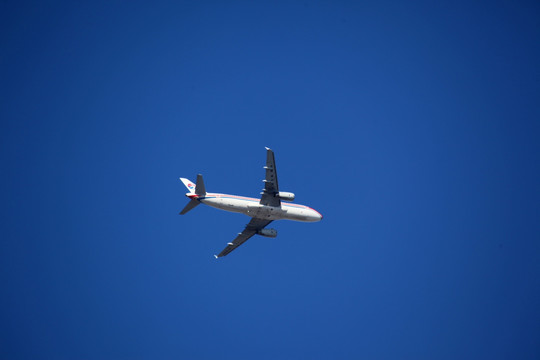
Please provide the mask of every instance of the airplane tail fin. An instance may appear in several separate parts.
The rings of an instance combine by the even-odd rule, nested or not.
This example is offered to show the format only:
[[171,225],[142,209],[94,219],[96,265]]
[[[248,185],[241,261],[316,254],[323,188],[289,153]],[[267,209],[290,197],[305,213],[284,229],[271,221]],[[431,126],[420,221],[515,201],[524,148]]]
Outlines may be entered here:
[[187,188],[188,189],[190,193],[195,194],[195,184],[191,181],[188,179],[184,178],[180,178],[180,179]]
[[202,175],[198,173],[197,180],[195,184],[188,179],[184,178],[179,178],[187,188],[190,193],[185,195],[191,198],[190,201],[179,214],[183,215],[195,207],[200,204],[198,197],[203,197],[206,195],[206,191]]

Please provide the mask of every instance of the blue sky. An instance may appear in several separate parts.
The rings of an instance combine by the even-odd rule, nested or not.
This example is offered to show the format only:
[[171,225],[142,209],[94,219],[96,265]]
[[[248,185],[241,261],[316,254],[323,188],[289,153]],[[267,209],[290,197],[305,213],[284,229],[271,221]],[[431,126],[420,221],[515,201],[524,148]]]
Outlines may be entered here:
[[[35,2],[1,2],[0,11],[1,224],[0,276],[0,357],[12,359],[457,359],[539,359],[540,330],[540,72],[540,8],[537,2],[394,2],[270,2]],[[182,217],[177,215],[187,202],[179,176],[195,179],[197,173],[204,174],[208,191],[257,196],[262,186],[265,145],[275,149],[280,189],[296,193],[297,202],[318,209],[325,217],[320,223],[276,222],[277,239],[255,237],[227,257],[213,259],[250,218],[201,206]]]

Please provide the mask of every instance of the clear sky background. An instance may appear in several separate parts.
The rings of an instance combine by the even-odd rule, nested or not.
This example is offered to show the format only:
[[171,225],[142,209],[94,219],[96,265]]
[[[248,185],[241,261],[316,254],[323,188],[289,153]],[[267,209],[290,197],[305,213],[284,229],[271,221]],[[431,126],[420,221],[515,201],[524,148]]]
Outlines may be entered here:
[[[540,357],[540,4],[535,1],[492,2],[450,1],[359,1],[87,2],[2,2],[0,6],[1,231],[0,266],[0,358],[11,359],[536,359]],[[264,175],[265,145],[275,150],[281,191],[296,192],[297,202],[315,208],[325,216],[321,223],[274,222],[278,238],[255,237],[223,259],[213,259],[243,228],[250,218],[201,206],[184,216],[177,215],[187,202],[180,176],[193,179],[202,172],[208,191],[258,197]]]

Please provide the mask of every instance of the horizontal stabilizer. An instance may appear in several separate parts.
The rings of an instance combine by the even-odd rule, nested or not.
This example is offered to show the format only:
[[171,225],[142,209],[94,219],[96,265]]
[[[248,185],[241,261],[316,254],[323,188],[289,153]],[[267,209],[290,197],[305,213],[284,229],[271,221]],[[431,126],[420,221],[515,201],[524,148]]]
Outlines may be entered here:
[[194,199],[192,199],[184,208],[179,214],[182,215],[186,214],[187,212],[191,210],[195,207],[201,203],[198,200]]
[[204,196],[206,195],[206,191],[202,175],[198,173],[197,177],[195,191],[196,194],[200,196]]

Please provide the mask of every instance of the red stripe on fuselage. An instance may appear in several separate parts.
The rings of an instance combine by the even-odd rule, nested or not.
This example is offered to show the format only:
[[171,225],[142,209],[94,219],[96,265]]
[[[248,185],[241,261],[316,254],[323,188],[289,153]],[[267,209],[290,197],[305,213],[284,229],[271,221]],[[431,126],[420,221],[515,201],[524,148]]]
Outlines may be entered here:
[[[205,195],[208,197],[216,197],[220,198],[222,197],[239,199],[253,201],[258,202],[261,200],[259,199],[254,198],[239,196],[226,194],[208,193]],[[284,206],[295,207],[309,209],[316,211],[316,210],[306,206],[298,204],[284,203],[281,205]]]

